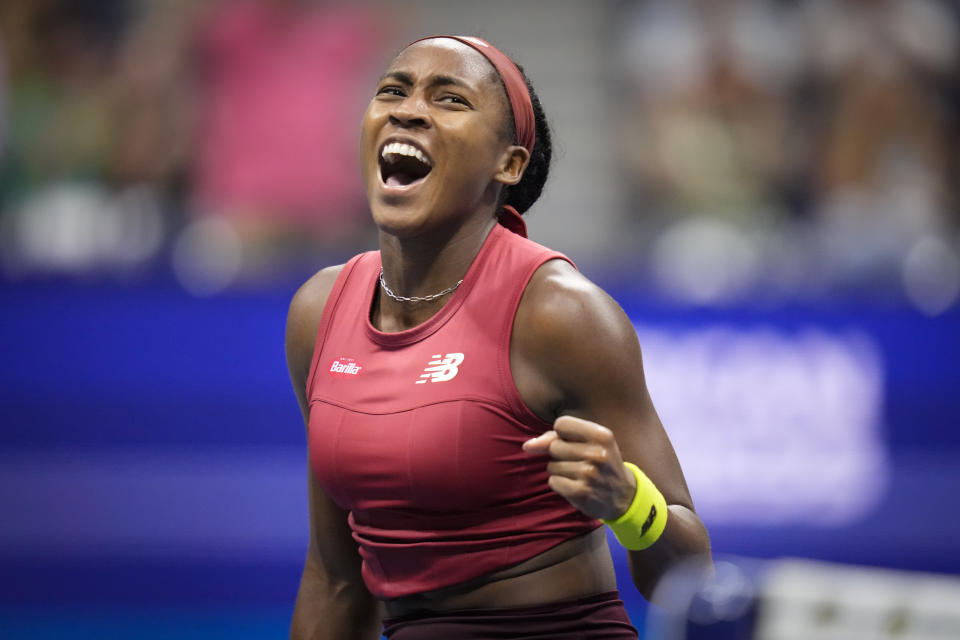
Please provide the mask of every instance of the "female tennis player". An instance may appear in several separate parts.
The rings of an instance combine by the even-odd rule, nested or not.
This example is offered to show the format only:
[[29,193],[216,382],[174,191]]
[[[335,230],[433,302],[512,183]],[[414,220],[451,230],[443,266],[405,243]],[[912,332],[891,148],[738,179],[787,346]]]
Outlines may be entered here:
[[361,139],[362,174],[379,236],[379,249],[318,272],[296,293],[289,310],[286,345],[291,378],[308,428],[310,539],[290,634],[295,638],[413,640],[483,638],[637,638],[619,597],[603,524],[610,526],[627,552],[634,584],[645,597],[672,564],[693,556],[709,558],[708,534],[694,510],[679,464],[646,390],[639,346],[631,322],[611,298],[580,274],[568,259],[527,239],[521,214],[540,196],[551,160],[551,137],[538,99],[519,68],[495,47],[477,38],[434,36],[410,44],[388,66],[363,117]]

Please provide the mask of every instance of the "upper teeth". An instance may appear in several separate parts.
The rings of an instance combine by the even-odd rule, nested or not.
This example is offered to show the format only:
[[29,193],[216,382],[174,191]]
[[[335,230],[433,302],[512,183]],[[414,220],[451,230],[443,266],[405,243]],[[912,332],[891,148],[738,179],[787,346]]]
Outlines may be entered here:
[[399,155],[413,157],[428,166],[432,166],[429,160],[420,150],[413,146],[405,143],[394,142],[384,146],[380,156],[386,160],[391,161],[388,155]]

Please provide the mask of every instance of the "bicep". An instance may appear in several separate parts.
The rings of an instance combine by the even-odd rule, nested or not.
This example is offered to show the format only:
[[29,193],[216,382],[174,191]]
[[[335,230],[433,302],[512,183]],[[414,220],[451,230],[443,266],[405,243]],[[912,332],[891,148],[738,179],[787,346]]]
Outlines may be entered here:
[[[307,473],[309,524],[308,552],[299,599],[312,602],[319,599],[329,605],[334,594],[345,596],[352,604],[348,608],[359,606],[363,610],[373,600],[362,581],[360,557],[348,523],[348,514],[327,495],[308,464]],[[323,269],[305,283],[292,298],[287,318],[285,340],[286,357],[292,386],[309,436],[309,395],[306,386],[323,311],[342,266]]]
[[518,325],[529,361],[533,361],[554,398],[552,411],[555,416],[571,415],[604,425],[613,431],[623,458],[641,468],[660,489],[669,503],[692,508],[692,503],[676,453],[658,416],[647,388],[640,345],[633,324],[616,302],[598,287],[566,264],[549,264],[532,280],[517,315],[524,327]]
[[[306,385],[314,353],[315,344],[324,308],[342,267],[338,266],[322,270],[305,283],[292,298],[287,318],[285,344],[288,367],[292,385],[309,435],[309,400]],[[350,580],[356,579],[359,574],[359,558],[356,544],[352,538],[347,519],[347,512],[336,505],[319,484],[308,463],[308,490],[310,533],[309,550],[311,555],[325,569],[329,569],[334,576]]]

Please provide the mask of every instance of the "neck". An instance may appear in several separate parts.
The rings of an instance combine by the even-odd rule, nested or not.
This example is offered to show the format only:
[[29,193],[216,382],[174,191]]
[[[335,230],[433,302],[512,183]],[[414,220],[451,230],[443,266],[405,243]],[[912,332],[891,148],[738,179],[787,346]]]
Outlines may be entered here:
[[[452,286],[462,279],[481,248],[496,219],[470,220],[448,233],[441,231],[409,238],[400,238],[381,231],[379,239],[384,278],[392,291],[401,296],[429,296]],[[424,322],[441,308],[453,293],[425,302],[399,302],[380,291],[371,316],[375,326],[385,331],[395,331],[410,328]]]

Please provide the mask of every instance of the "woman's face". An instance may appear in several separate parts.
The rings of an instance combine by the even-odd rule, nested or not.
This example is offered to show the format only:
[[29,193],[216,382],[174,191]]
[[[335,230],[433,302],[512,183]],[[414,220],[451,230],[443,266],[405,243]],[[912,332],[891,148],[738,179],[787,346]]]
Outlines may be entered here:
[[477,51],[452,39],[437,38],[416,43],[403,51],[391,64],[380,81],[363,119],[361,141],[362,172],[374,220],[383,231],[400,236],[410,236],[445,223],[460,222],[486,206],[495,204],[501,183],[515,181],[504,173],[504,164],[510,164],[512,145],[506,134],[507,102],[505,93],[491,64]]

